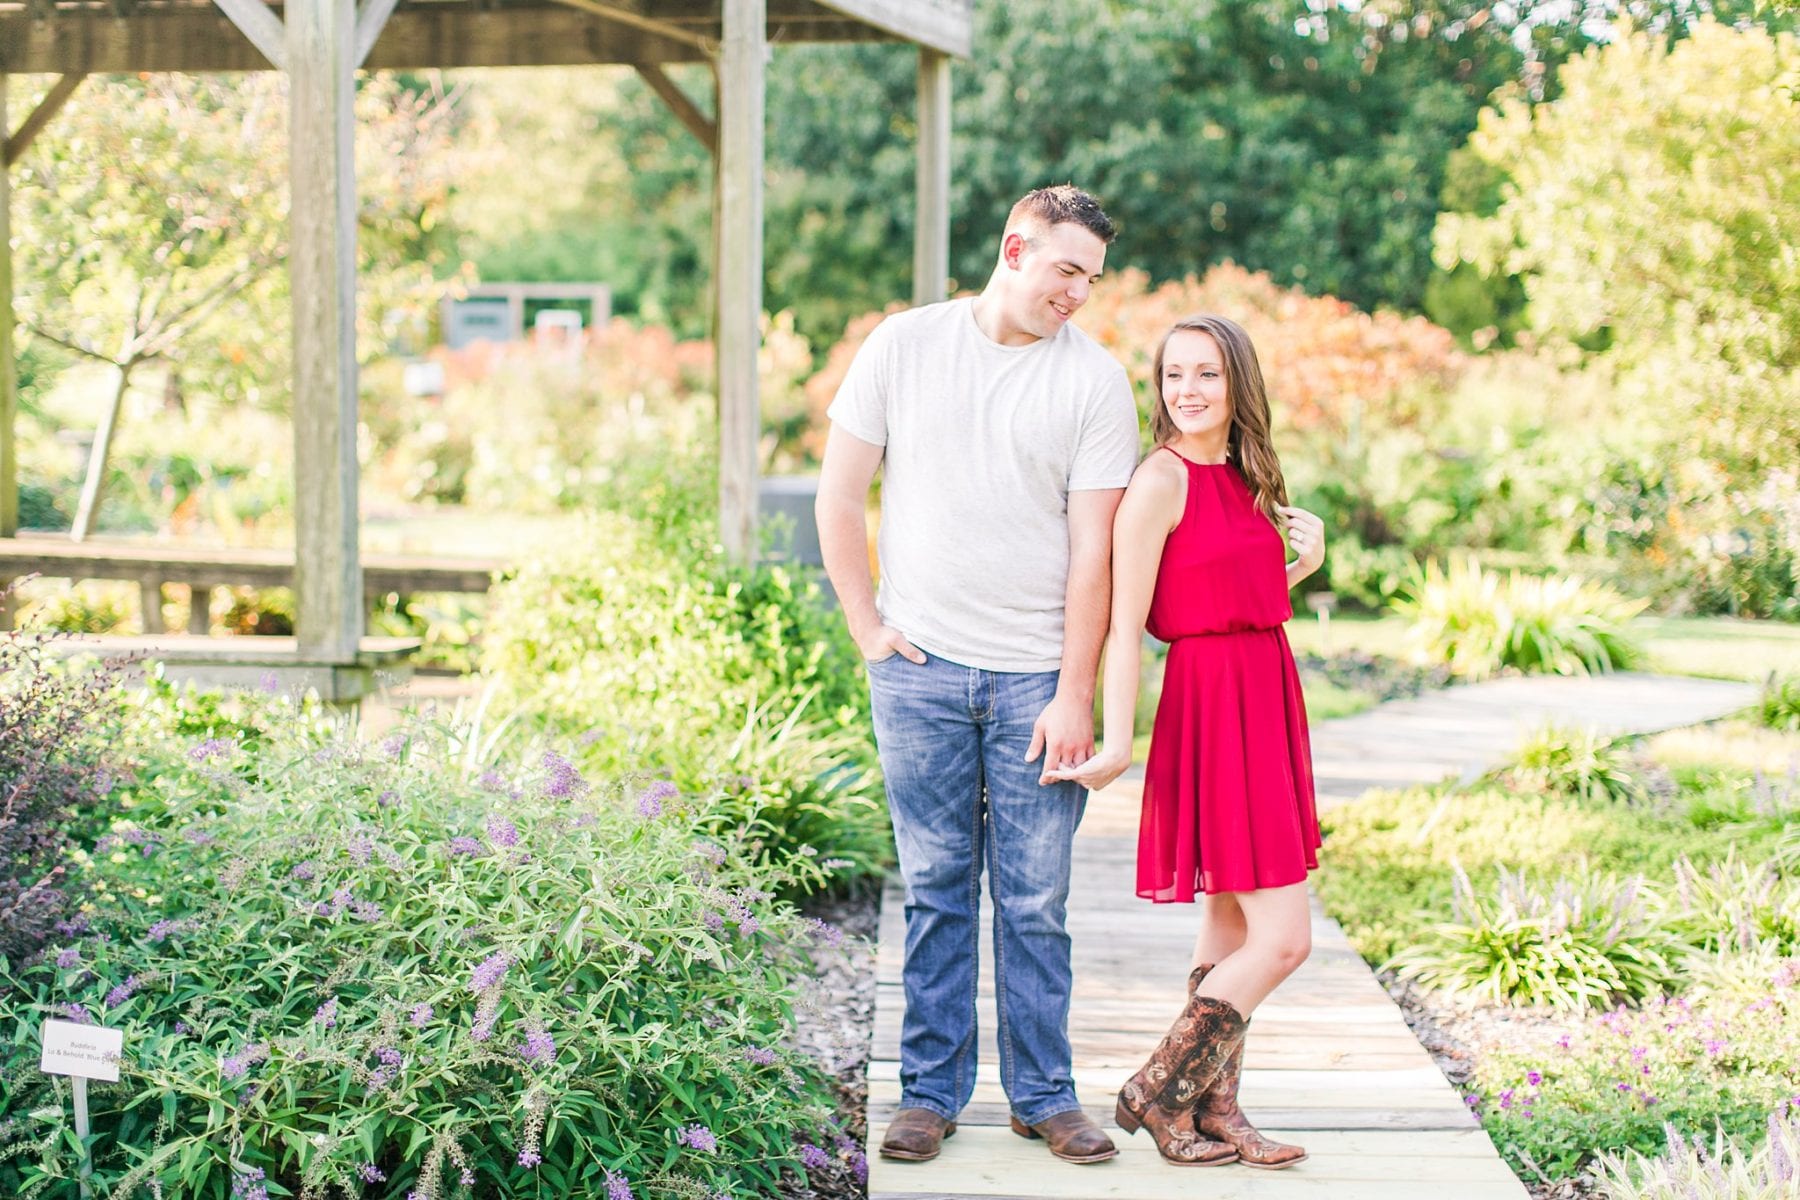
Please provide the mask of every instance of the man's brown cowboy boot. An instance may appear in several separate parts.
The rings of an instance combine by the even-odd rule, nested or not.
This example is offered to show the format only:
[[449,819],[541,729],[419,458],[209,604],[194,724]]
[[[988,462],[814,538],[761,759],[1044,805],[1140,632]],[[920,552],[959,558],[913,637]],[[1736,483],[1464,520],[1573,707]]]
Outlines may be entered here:
[[938,1156],[942,1140],[955,1134],[956,1124],[927,1109],[915,1107],[899,1109],[890,1124],[879,1149],[881,1157],[903,1161],[927,1161]]
[[1051,1116],[1044,1121],[1028,1126],[1015,1116],[1010,1119],[1011,1130],[1018,1135],[1029,1139],[1044,1138],[1053,1157],[1073,1163],[1086,1164],[1110,1160],[1119,1154],[1111,1139],[1082,1111],[1077,1109]]
[[[1238,1158],[1236,1149],[1197,1136],[1185,1119],[1200,1096],[1221,1073],[1233,1050],[1243,1041],[1244,1018],[1227,1001],[1191,995],[1183,1012],[1141,1070],[1132,1076],[1120,1093],[1114,1115],[1121,1129],[1129,1133],[1148,1126],[1161,1155],[1172,1164],[1201,1166],[1222,1165]],[[1190,988],[1198,980],[1190,976]]]

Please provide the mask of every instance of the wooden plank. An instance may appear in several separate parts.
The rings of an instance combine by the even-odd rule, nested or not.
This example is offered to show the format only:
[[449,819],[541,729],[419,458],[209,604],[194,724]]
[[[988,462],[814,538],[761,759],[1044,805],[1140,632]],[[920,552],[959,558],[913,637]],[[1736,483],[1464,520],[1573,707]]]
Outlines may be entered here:
[[706,37],[659,19],[654,13],[654,8],[640,3],[625,3],[618,0],[558,0],[560,2],[597,15],[607,20],[691,46],[704,53],[710,53],[711,47]]
[[[18,495],[16,453],[17,419],[17,385],[14,340],[15,317],[13,303],[11,234],[11,190],[9,165],[0,162],[0,537],[12,536],[18,529]],[[8,107],[9,80],[5,68],[4,55],[0,53],[0,138],[11,129]],[[11,601],[0,597],[0,629],[10,628]],[[11,579],[0,568],[0,593]]]
[[363,624],[361,566],[358,551],[358,400],[355,321],[356,225],[353,149],[356,15],[353,0],[291,0],[286,9],[286,49],[290,87],[292,186],[290,267],[293,297],[295,493],[297,634],[302,657],[326,663],[352,663],[355,658]]
[[[619,25],[562,5],[497,11],[460,3],[400,9],[393,14],[361,65],[369,70],[534,65],[585,65],[704,61],[706,55],[692,46]],[[59,12],[53,21],[36,21],[20,11],[0,14],[0,69],[26,73],[232,72],[270,69],[269,61],[215,8],[139,9],[132,17],[120,20],[103,9]]]
[[[1476,1121],[1464,1110],[1440,1107],[1349,1110],[1341,1108],[1303,1107],[1277,1107],[1260,1103],[1247,1105],[1250,1117],[1259,1127],[1280,1128],[1292,1131],[1326,1130],[1376,1130],[1399,1131],[1466,1130]],[[1010,1106],[1003,1101],[977,1101],[965,1106],[957,1118],[959,1126],[1007,1126],[1011,1117]],[[867,1107],[867,1118],[873,1125],[890,1123],[898,1107],[898,1093],[879,1100],[871,1097]],[[1085,1113],[1099,1125],[1110,1125],[1114,1114],[1113,1104],[1101,1097],[1101,1104],[1090,1099],[1084,1106]]]
[[763,291],[763,203],[766,0],[724,0],[723,46],[719,61],[720,189],[719,313],[716,357],[720,440],[719,487],[720,539],[730,557],[742,563],[755,553],[754,527],[757,505],[758,447],[761,431],[757,364]]
[[262,0],[212,0],[217,6],[272,67],[279,70],[286,70],[288,49],[282,19]]
[[356,19],[354,62],[360,66],[368,57],[395,10],[398,0],[362,0]]
[[972,52],[974,27],[972,5],[968,0],[819,0],[820,6],[834,10],[896,37],[959,58],[967,58]]
[[680,87],[660,66],[650,63],[633,64],[637,72],[688,130],[716,157],[718,149],[718,130],[716,122],[705,115]]
[[6,124],[3,114],[0,114],[0,138],[4,138],[4,153],[0,155],[6,168],[16,164],[29,149],[36,138],[72,96],[86,75],[78,72],[62,75],[17,130],[9,137],[5,137]]
[[951,88],[950,59],[939,51],[922,47],[918,53],[917,104],[917,161],[913,303],[920,307],[946,298],[949,269],[949,197],[951,166]]

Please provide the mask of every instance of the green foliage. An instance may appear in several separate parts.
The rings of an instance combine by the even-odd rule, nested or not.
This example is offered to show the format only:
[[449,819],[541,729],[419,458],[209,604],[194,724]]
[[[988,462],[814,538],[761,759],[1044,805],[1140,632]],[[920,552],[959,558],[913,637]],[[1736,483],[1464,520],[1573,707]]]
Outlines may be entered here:
[[1690,1141],[1671,1128],[1666,1149],[1659,1157],[1628,1150],[1624,1156],[1604,1155],[1599,1162],[1600,1200],[1760,1200],[1779,1196],[1795,1182],[1800,1158],[1800,1113],[1786,1100],[1769,1117],[1763,1144],[1753,1150],[1717,1130],[1710,1145],[1697,1132]]
[[1629,801],[1643,798],[1646,790],[1631,768],[1630,755],[1621,743],[1594,730],[1581,727],[1562,729],[1550,727],[1527,738],[1521,745],[1507,774],[1514,783],[1537,792],[1561,794],[1592,801]]
[[1756,715],[1761,724],[1771,729],[1790,732],[1800,732],[1800,676],[1782,677],[1771,675],[1765,684],[1756,708]]
[[1754,471],[1790,466],[1800,427],[1800,265],[1780,248],[1800,242],[1800,130],[1794,90],[1800,47],[1794,36],[1702,19],[1675,43],[1647,32],[1630,34],[1563,66],[1560,99],[1534,109],[1515,99],[1483,117],[1470,151],[1508,178],[1501,202],[1491,215],[1445,213],[1438,223],[1439,262],[1522,277],[1538,332],[1597,350],[1597,358],[1616,373],[1622,400],[1697,458],[1716,458]]
[[1520,1043],[1497,1044],[1478,1061],[1475,1088],[1479,1113],[1498,1150],[1521,1172],[1535,1168],[1560,1179],[1574,1176],[1599,1154],[1663,1153],[1671,1129],[1693,1135],[1718,1131],[1747,1145],[1764,1132],[1766,1121],[1800,1086],[1794,1065],[1800,1058],[1800,962],[1787,960],[1761,978],[1753,996],[1655,1000],[1636,1011],[1620,1009],[1589,1018],[1550,1048]]
[[1772,863],[1743,861],[1733,854],[1702,869],[1684,858],[1675,864],[1671,922],[1688,944],[1709,953],[1763,950],[1783,957],[1800,956],[1800,876],[1786,875]]
[[84,634],[105,634],[121,632],[128,625],[135,623],[137,615],[127,587],[115,584],[88,582],[53,592],[26,609],[23,614],[33,626],[49,631]]
[[[644,1194],[698,1196],[726,1188],[770,1192],[808,1143],[831,1145],[830,1105],[820,1068],[783,1047],[809,944],[836,932],[805,921],[769,893],[823,878],[815,861],[753,859],[741,837],[700,838],[693,819],[706,800],[625,781],[589,783],[557,754],[475,777],[458,768],[467,731],[416,724],[396,732],[379,749],[293,729],[279,702],[255,718],[263,733],[254,756],[223,738],[190,747],[153,731],[141,744],[132,806],[93,851],[86,881],[100,902],[87,933],[72,933],[44,957],[1,963],[0,1021],[25,1032],[5,1053],[0,1105],[19,1118],[0,1133],[0,1190],[24,1196],[74,1196],[77,1160],[60,1083],[37,1073],[35,1028],[42,1016],[81,1014],[127,1031],[121,1084],[95,1086],[95,1183],[104,1195],[156,1187],[168,1194],[220,1196],[263,1175],[272,1194],[361,1193],[363,1179],[426,1195],[597,1194],[615,1174]],[[716,1150],[683,1145],[682,1134],[698,1124],[716,1137]]]
[[1675,960],[1681,944],[1665,923],[1660,907],[1640,876],[1621,881],[1609,875],[1589,874],[1560,880],[1548,889],[1531,887],[1524,871],[1499,871],[1493,898],[1480,895],[1460,868],[1455,874],[1454,919],[1435,926],[1428,941],[1396,956],[1389,966],[1424,984],[1494,1002],[1545,1006],[1561,1009],[1596,1009],[1657,994],[1677,977]]
[[1394,609],[1413,623],[1417,641],[1458,675],[1473,679],[1484,678],[1503,668],[1568,675],[1602,672],[1633,666],[1642,656],[1641,646],[1625,626],[1646,604],[1626,599],[1609,588],[1572,577],[1532,577],[1513,571],[1505,576],[1487,571],[1472,557],[1453,562],[1447,569],[1428,562],[1413,584],[1412,595],[1394,603]]

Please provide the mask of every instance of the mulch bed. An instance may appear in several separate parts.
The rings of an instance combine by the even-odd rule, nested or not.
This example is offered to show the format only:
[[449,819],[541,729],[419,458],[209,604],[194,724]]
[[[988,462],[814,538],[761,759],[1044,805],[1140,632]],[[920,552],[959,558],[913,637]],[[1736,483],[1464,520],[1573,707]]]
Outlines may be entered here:
[[[847,934],[840,948],[820,948],[814,955],[818,973],[796,1009],[795,1045],[824,1066],[834,1079],[843,1136],[860,1147],[866,1138],[867,1068],[876,1008],[876,940],[880,896],[872,891],[864,897],[814,899],[803,905],[807,914],[832,924]],[[780,1193],[784,1200],[866,1200],[866,1171],[859,1177],[848,1151],[840,1150],[834,1165],[813,1171],[809,1181],[790,1180]]]

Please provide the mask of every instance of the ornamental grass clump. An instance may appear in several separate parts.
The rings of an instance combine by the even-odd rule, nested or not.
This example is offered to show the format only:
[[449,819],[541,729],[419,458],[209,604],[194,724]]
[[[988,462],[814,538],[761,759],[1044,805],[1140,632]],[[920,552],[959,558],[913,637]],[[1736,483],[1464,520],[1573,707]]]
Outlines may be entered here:
[[1498,870],[1493,897],[1480,894],[1460,867],[1455,873],[1454,918],[1433,927],[1424,942],[1398,954],[1387,964],[1404,976],[1430,986],[1496,1003],[1546,1006],[1559,1009],[1594,1009],[1656,995],[1677,978],[1682,943],[1666,924],[1661,903],[1644,880],[1586,873],[1559,880],[1548,889],[1532,886],[1524,871]]
[[1603,1155],[1597,1172],[1600,1200],[1783,1200],[1800,1194],[1800,1101],[1783,1101],[1769,1117],[1762,1145],[1750,1151],[1718,1130],[1710,1145],[1697,1133],[1690,1140],[1672,1125],[1666,1129],[1667,1149],[1655,1158],[1631,1151],[1622,1156]]
[[1394,602],[1393,609],[1412,623],[1414,642],[1460,677],[1480,680],[1508,667],[1526,673],[1581,675],[1630,668],[1643,660],[1642,646],[1627,626],[1648,602],[1628,599],[1608,587],[1569,576],[1534,577],[1513,571],[1503,575],[1485,570],[1474,557],[1464,557],[1444,567],[1428,562],[1411,585],[1411,594]]
[[375,746],[283,729],[272,719],[255,756],[214,745],[139,748],[140,767],[111,835],[132,852],[101,849],[86,869],[114,900],[94,905],[86,930],[62,933],[38,959],[4,964],[0,1028],[27,1031],[0,1053],[0,1195],[74,1197],[78,1165],[63,1082],[37,1073],[37,1023],[50,1016],[124,1029],[122,1080],[92,1090],[96,1196],[583,1196],[706,1196],[770,1191],[795,1173],[856,1171],[861,1154],[835,1124],[826,1073],[789,1047],[794,999],[820,933],[773,893],[824,879],[817,860],[754,858],[742,835],[696,827],[704,801],[652,780],[585,778],[564,755],[545,750],[516,766],[463,772],[452,757],[467,733],[415,724]]
[[1515,785],[1537,792],[1565,795],[1591,801],[1632,801],[1644,798],[1646,789],[1632,769],[1630,754],[1620,742],[1591,728],[1546,728],[1523,740],[1506,775]]

